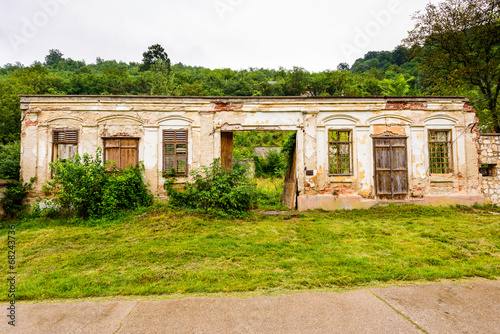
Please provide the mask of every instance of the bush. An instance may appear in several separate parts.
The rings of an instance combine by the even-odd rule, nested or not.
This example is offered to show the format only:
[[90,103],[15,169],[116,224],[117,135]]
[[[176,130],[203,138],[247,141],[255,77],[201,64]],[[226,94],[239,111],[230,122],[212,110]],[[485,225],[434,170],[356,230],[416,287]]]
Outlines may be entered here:
[[261,158],[257,156],[254,156],[255,166],[255,177],[272,178],[282,178],[286,171],[287,165],[284,156],[279,152],[272,150],[267,152],[265,158]]
[[0,145],[0,179],[8,179],[19,180],[20,164],[20,142],[14,142],[4,145]]
[[132,209],[141,206],[149,206],[152,202],[152,195],[148,191],[143,181],[142,176],[143,167],[118,170],[113,168],[109,172],[107,164],[103,164],[101,158],[101,150],[98,149],[95,158],[87,154],[82,157],[78,155],[65,161],[57,161],[51,164],[53,179],[47,182],[45,190],[54,194],[56,203],[60,205],[62,211],[74,212],[76,216],[84,218],[105,216],[121,210]]
[[165,185],[167,192],[170,197],[170,203],[176,207],[193,209],[205,213],[219,215],[241,216],[243,212],[255,207],[255,190],[248,184],[247,171],[242,165],[231,170],[227,170],[220,165],[220,159],[215,159],[213,163],[208,167],[202,166],[201,171],[192,171],[193,181],[185,184],[182,190],[174,188],[175,178],[167,178]]
[[149,192],[144,183],[142,177],[143,167],[139,168],[130,168],[110,174],[103,192],[103,202],[102,209],[103,213],[108,214],[118,211],[122,211],[131,208],[151,206],[153,196]]
[[5,212],[5,218],[10,219],[17,218],[21,212],[26,206],[22,203],[28,192],[32,188],[32,184],[34,180],[33,179],[28,183],[23,184],[22,180],[18,182],[12,182],[8,184],[7,189],[5,189],[3,193],[4,197],[0,198],[0,202]]

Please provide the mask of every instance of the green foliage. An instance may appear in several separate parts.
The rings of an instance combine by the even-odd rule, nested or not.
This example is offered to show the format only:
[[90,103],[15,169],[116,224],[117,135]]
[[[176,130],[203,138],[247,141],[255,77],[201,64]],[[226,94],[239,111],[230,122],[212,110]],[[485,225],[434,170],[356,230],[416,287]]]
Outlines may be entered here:
[[293,162],[294,155],[296,148],[296,137],[297,133],[296,132],[292,132],[287,135],[287,136],[285,141],[282,147],[281,152],[283,154],[286,164],[286,169],[287,169],[292,166]]
[[441,92],[444,87],[453,90],[459,87],[466,92],[468,88],[473,87],[478,90],[486,102],[486,108],[490,117],[489,124],[494,131],[500,132],[500,110],[499,106],[500,88],[500,2],[488,0],[443,0],[436,4],[429,3],[424,10],[416,13],[413,17],[415,21],[415,28],[409,32],[409,36],[405,41],[406,45],[412,48],[412,53],[422,59],[421,69],[431,87],[435,88]]
[[149,192],[143,180],[142,173],[144,169],[142,166],[139,168],[128,168],[121,171],[116,171],[108,175],[107,181],[103,190],[103,195],[102,210],[103,214],[111,214],[118,211],[124,211],[133,208],[151,206],[153,197]]
[[233,152],[235,159],[253,158],[254,154],[254,148],[258,146],[278,146],[282,147],[287,139],[290,132],[278,131],[238,131],[233,133],[233,137],[234,143]]
[[0,179],[10,179],[17,180],[19,179],[20,165],[20,142],[14,142],[4,145],[0,145]]
[[28,183],[23,183],[23,179],[18,182],[13,182],[9,183],[3,193],[3,197],[0,198],[0,202],[5,212],[5,218],[10,219],[17,218],[23,209],[27,206],[22,203],[27,194],[30,189],[32,189],[32,183],[34,182],[34,178]]
[[244,212],[254,207],[255,203],[255,192],[248,183],[247,172],[243,165],[232,170],[227,170],[220,165],[220,159],[215,159],[213,163],[208,167],[202,166],[201,171],[192,171],[192,181],[186,183],[182,190],[175,188],[175,178],[166,178],[165,187],[170,198],[170,203],[176,207],[183,208],[193,209],[203,213],[218,215],[242,216]]
[[60,61],[64,61],[63,54],[57,49],[51,49],[50,51],[49,49],[49,53],[45,58],[45,65],[50,66],[57,65]]
[[403,74],[399,74],[392,79],[385,79],[379,83],[382,89],[382,93],[385,95],[394,96],[402,96],[409,95],[410,90],[410,86],[408,81],[414,79],[413,77],[407,80]]
[[163,47],[159,44],[148,46],[148,50],[143,53],[143,63],[140,68],[143,71],[147,71],[156,66],[157,71],[159,66],[168,74],[170,71],[170,67],[171,63],[169,58]]
[[119,171],[114,169],[108,172],[108,165],[102,163],[100,148],[94,157],[85,153],[82,158],[78,155],[65,161],[57,161],[51,164],[53,179],[48,181],[45,190],[54,194],[56,203],[60,205],[63,211],[75,212],[76,216],[84,218],[105,216],[121,210],[132,209],[141,206],[149,206],[152,201],[152,195],[148,193],[146,186],[143,181],[142,174],[143,167],[139,168],[131,168]]
[[266,157],[262,158],[254,155],[255,169],[255,177],[272,178],[282,178],[286,171],[287,167],[287,163],[284,156],[279,152],[275,150],[271,150],[267,152]]

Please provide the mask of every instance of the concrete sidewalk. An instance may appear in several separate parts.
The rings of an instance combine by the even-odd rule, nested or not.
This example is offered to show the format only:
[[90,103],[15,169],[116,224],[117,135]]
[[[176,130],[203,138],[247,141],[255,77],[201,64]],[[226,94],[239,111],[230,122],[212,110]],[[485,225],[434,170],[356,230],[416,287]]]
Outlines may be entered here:
[[401,287],[377,288],[337,294],[325,293],[303,293],[275,297],[229,298],[190,298],[160,301],[118,301],[114,302],[51,304],[35,304],[17,305],[16,329],[7,324],[7,318],[3,315],[0,327],[1,333],[148,333],[358,333],[500,333],[500,281],[475,281],[466,284],[440,283]]

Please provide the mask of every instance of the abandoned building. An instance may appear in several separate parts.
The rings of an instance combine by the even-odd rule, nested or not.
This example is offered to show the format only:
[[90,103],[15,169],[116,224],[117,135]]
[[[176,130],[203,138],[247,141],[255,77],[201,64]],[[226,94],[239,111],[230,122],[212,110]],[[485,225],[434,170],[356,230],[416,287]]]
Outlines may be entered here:
[[[51,176],[49,162],[85,153],[95,154],[97,148],[102,147],[104,161],[115,161],[120,169],[143,161],[145,168],[145,177],[153,194],[160,197],[165,197],[163,171],[174,169],[179,182],[186,182],[191,171],[220,157],[223,165],[230,168],[232,164],[233,133],[237,131],[296,131],[297,141],[293,167],[288,171],[285,181],[285,198],[289,206],[297,206],[299,210],[316,209],[367,208],[383,201],[405,201],[429,205],[468,204],[495,200],[499,183],[495,176],[489,181],[480,172],[480,138],[475,113],[464,97],[168,97],[146,96],[30,96],[21,96],[22,122],[21,175],[24,181],[36,176],[34,197],[42,194],[42,186]],[[491,174],[498,161],[498,151],[497,160],[485,156],[483,164],[491,165]],[[486,183],[493,191],[482,189]],[[489,154],[487,147],[484,154]]]

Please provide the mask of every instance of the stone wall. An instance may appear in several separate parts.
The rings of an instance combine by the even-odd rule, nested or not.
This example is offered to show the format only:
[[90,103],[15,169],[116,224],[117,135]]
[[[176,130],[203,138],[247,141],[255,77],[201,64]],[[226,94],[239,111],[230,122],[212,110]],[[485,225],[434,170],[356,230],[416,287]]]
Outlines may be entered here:
[[279,153],[281,151],[281,147],[277,146],[271,146],[267,147],[261,146],[257,146],[255,147],[254,148],[254,154],[262,158],[265,158],[268,152],[273,151],[275,151]]
[[500,134],[481,134],[480,139],[480,151],[479,160],[481,165],[489,165],[482,168],[483,175],[482,178],[482,184],[483,192],[486,198],[493,203],[497,204],[500,203],[500,175],[499,171],[500,167]]

